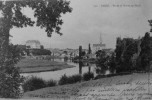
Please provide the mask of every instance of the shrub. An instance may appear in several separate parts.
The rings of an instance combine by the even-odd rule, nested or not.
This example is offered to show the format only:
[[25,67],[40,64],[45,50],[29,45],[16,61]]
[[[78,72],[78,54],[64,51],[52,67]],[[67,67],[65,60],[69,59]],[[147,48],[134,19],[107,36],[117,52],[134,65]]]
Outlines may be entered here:
[[86,81],[90,80],[90,79],[94,78],[94,73],[90,72],[86,72],[88,73],[84,73],[83,76],[83,80]]
[[32,49],[31,51],[33,55],[51,55],[51,51],[44,49]]
[[68,83],[68,77],[64,74],[60,79],[58,83],[59,85],[63,85]]
[[53,80],[50,80],[46,82],[47,87],[57,86],[55,85],[57,85],[57,81]]
[[75,83],[80,82],[82,78],[81,75],[77,74],[78,75],[75,75],[68,77],[68,83],[71,84]]
[[24,92],[31,91],[39,89],[46,87],[46,83],[42,78],[32,77],[31,78],[25,81],[22,86],[24,91]]
[[78,82],[80,82],[82,78],[81,75],[77,74],[79,75],[73,75],[68,77],[64,74],[60,79],[58,84],[60,85],[71,84]]

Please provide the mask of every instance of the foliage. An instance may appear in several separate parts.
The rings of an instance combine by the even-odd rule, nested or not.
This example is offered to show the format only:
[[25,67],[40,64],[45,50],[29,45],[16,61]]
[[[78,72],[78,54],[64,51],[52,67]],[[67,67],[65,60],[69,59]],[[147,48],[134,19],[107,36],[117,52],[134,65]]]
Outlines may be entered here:
[[68,77],[68,84],[71,84],[75,83],[80,82],[82,78],[81,75],[77,74],[78,75],[73,75]]
[[24,92],[31,91],[39,89],[46,87],[46,83],[42,78],[32,77],[31,78],[25,81],[22,86],[24,91]]
[[127,71],[126,72],[135,70],[138,71],[144,71],[148,70],[149,65],[151,60],[152,60],[152,54],[151,50],[152,44],[151,45],[152,38],[150,37],[150,33],[146,32],[148,33],[145,33],[145,36],[141,39],[136,39],[136,40],[131,38],[127,38],[121,39],[122,38],[117,38],[117,43],[115,53],[116,51],[116,66],[117,64],[116,71],[119,72],[123,72]]
[[115,58],[116,60],[115,53],[114,53],[110,56],[108,64],[110,73],[113,74],[115,73],[116,67],[116,63]]
[[92,52],[90,44],[89,43],[88,50],[88,54],[91,54]]
[[5,62],[1,62],[0,65],[1,65],[0,68],[0,97],[5,98],[18,98],[20,95],[20,89],[19,87],[23,81],[23,77],[21,77],[19,72],[19,68],[13,66],[19,61],[20,57],[20,50],[16,47],[18,46],[14,45],[11,44],[7,47],[9,48],[8,51],[9,49],[8,53],[9,53],[7,57],[6,56],[7,60],[6,58]]
[[121,45],[123,45],[121,41],[122,41],[120,37],[118,37],[116,41],[116,47],[115,51],[116,55],[116,61],[118,65],[121,61],[121,55],[123,51],[123,46]]
[[67,63],[68,58],[66,55],[64,58],[65,63],[66,61]]
[[56,86],[57,85],[57,81],[53,80],[50,80],[46,82],[46,86],[49,87]]
[[79,59],[82,59],[82,46],[79,46]]
[[63,85],[68,84],[68,77],[64,74],[60,79],[58,83],[59,85]]
[[52,87],[57,85],[57,81],[53,80],[46,81],[41,78],[36,77],[32,76],[32,77],[24,81],[24,84],[23,82],[22,87],[24,92],[32,91],[43,88],[48,87]]
[[68,77],[64,74],[60,79],[58,84],[60,85],[71,84],[78,82],[80,82],[82,78],[81,75],[77,74],[79,75],[73,75]]
[[63,51],[63,53],[67,55],[69,53],[67,51]]
[[148,20],[150,27],[151,27],[150,32],[152,32],[152,20]]
[[96,60],[96,58],[89,58],[90,63],[94,63]]
[[0,74],[0,97],[3,97],[14,98],[19,96],[19,88],[21,81],[21,77],[20,77],[18,69],[14,67],[14,64],[19,60],[16,54],[17,53],[13,54],[14,52],[9,50],[9,43],[10,29],[14,27],[14,26],[17,27],[21,28],[24,26],[33,26],[35,22],[22,13],[22,9],[25,7],[28,7],[33,9],[34,11],[34,17],[36,17],[36,25],[42,28],[45,28],[46,33],[47,31],[47,36],[51,36],[53,32],[57,32],[55,33],[62,35],[62,33],[60,32],[63,22],[61,18],[61,14],[64,14],[73,10],[71,9],[73,8],[69,7],[70,2],[63,0],[19,0],[11,1],[6,0],[4,1],[0,1],[0,13],[1,11],[3,17],[0,20],[1,27],[0,28]]
[[151,41],[152,43],[152,38],[150,37],[150,33],[146,32],[148,33],[145,33],[145,36],[143,38],[140,47],[141,45],[141,51],[139,57],[140,64],[139,65],[139,70],[148,70],[148,68],[150,65],[149,66],[151,59],[152,61],[152,54],[151,49],[152,51],[151,45],[152,47]]
[[44,46],[42,45],[41,44],[40,49],[44,49]]
[[120,72],[131,71],[132,69],[133,64],[132,63],[132,58],[135,53],[137,53],[137,41],[131,38],[127,38],[121,39],[122,38],[117,38],[116,51],[115,49],[116,55],[116,62],[117,66],[116,69],[117,73]]
[[76,56],[72,59],[75,60],[79,60],[79,56]]
[[51,51],[50,50],[42,49],[32,49],[31,52],[33,55],[51,55]]
[[21,28],[25,26],[26,27],[27,25],[32,26],[34,25],[35,21],[33,21],[21,12],[23,7],[27,7],[32,8],[33,11],[34,9],[34,17],[36,17],[37,18],[36,25],[42,28],[45,28],[45,32],[46,31],[48,36],[51,36],[52,32],[55,32],[61,35],[62,33],[60,31],[60,25],[64,24],[63,23],[63,20],[61,18],[61,14],[66,14],[64,13],[71,12],[73,8],[69,7],[70,2],[63,0],[24,0],[20,1],[0,1],[0,10],[1,10],[4,17],[7,21],[10,21],[7,23],[10,23],[10,28],[14,27],[12,26],[20,27],[22,27]]
[[86,81],[87,81],[94,78],[94,73],[90,72],[86,72],[88,73],[84,73],[83,76],[83,80]]
[[100,50],[96,52],[97,59],[96,64],[97,68],[96,66],[96,73],[99,74],[105,74],[105,73],[108,68],[108,66],[109,56],[107,56],[105,51],[104,50]]
[[81,52],[82,57],[86,55],[86,52],[84,51]]

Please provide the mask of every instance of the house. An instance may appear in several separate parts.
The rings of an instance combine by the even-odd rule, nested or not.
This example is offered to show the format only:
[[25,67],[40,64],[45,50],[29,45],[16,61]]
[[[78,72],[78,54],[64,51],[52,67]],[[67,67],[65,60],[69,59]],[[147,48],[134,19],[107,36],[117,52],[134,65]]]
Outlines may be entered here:
[[27,49],[41,49],[41,45],[39,41],[37,40],[28,40],[27,42],[26,40],[26,45]]

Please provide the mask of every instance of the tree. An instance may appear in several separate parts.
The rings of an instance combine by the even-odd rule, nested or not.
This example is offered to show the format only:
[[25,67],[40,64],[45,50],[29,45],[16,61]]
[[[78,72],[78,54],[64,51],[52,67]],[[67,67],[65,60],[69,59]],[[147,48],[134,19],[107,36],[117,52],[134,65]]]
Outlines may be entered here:
[[88,54],[91,54],[92,52],[90,44],[89,43],[88,50]]
[[152,32],[152,20],[148,20],[150,27],[151,27],[150,32]]
[[119,36],[116,41],[116,47],[115,51],[116,55],[116,60],[117,66],[120,66],[121,62],[121,55],[123,51],[123,47],[122,44],[123,46],[121,38]]
[[[1,90],[5,91],[0,93],[0,97],[6,97],[10,98],[14,97],[18,97],[19,91],[19,85],[13,84],[16,86],[9,86],[13,83],[10,82],[16,82],[20,83],[20,80],[21,78],[19,74],[17,74],[19,79],[19,80],[12,78],[8,78],[9,74],[11,76],[15,74],[15,73],[19,73],[19,71],[13,65],[17,63],[13,61],[16,58],[10,57],[11,53],[13,56],[13,54],[9,49],[9,39],[10,35],[9,33],[10,31],[14,26],[20,28],[28,26],[33,26],[35,22],[37,26],[45,29],[47,36],[51,37],[52,33],[52,32],[56,32],[58,34],[62,35],[62,33],[60,32],[63,22],[61,18],[61,14],[64,14],[73,10],[71,9],[73,8],[69,7],[70,2],[63,0],[21,0],[16,0],[14,1],[0,1],[0,11],[1,11],[3,16],[0,20],[0,65],[1,70],[0,71],[1,75],[0,77],[4,77],[2,78],[4,79],[0,80],[0,90],[3,91]],[[31,18],[29,18],[25,15],[23,14],[22,9],[22,8],[27,7],[32,8],[33,11],[34,9],[34,17],[38,18],[37,19],[36,22],[31,20]],[[8,86],[10,91],[6,91],[4,90],[8,89]],[[9,72],[9,73],[6,72],[10,71]],[[5,83],[6,81],[7,83],[7,84]]]
[[115,54],[116,53],[111,53],[113,54],[109,57],[109,61],[108,64],[110,73],[114,74],[116,69],[116,64],[115,57],[116,59]]
[[79,46],[79,60],[82,60],[82,46]]
[[96,52],[97,61],[96,62],[96,67],[97,65],[96,72],[99,74],[105,74],[106,72],[106,70],[108,70],[109,55],[108,57],[106,53],[104,50],[100,50]]
[[146,32],[148,33],[145,33],[145,35],[142,39],[141,46],[140,44],[141,49],[140,56],[139,54],[141,61],[140,59],[141,63],[140,66],[139,66],[141,70],[148,70],[149,64],[150,66],[150,61],[152,60],[152,56],[151,51],[152,50],[151,45],[152,40],[150,36],[150,33]]
[[44,49],[44,46],[42,45],[41,44],[40,49]]
[[30,50],[32,54],[36,56],[39,55],[51,55],[51,51],[46,49],[32,49]]
[[67,51],[63,51],[63,53],[67,55],[69,53]]
[[116,60],[117,68],[116,66],[117,72],[131,71],[132,69],[132,58],[133,54],[137,53],[137,43],[135,39],[129,38],[125,38],[121,40],[121,38],[117,38],[117,43],[115,53],[116,51]]
[[7,98],[16,98],[20,96],[20,90],[19,86],[21,86],[21,84],[23,81],[23,77],[20,76],[19,69],[16,67],[13,66],[20,60],[20,52],[19,48],[17,48],[18,46],[10,44],[8,47],[8,52],[9,54],[7,56],[7,60],[4,61],[6,62],[1,62],[0,73],[0,97]]
[[82,56],[83,58],[86,54],[85,50],[84,52],[83,50],[81,54]]

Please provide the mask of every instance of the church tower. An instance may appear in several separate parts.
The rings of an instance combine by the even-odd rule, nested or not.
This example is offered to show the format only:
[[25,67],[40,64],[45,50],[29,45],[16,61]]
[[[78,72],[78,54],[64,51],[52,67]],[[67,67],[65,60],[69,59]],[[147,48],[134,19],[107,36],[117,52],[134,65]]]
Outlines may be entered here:
[[102,38],[100,33],[99,43],[97,44],[93,44],[94,53],[98,51],[99,50],[105,49],[105,47],[106,45],[102,43]]

